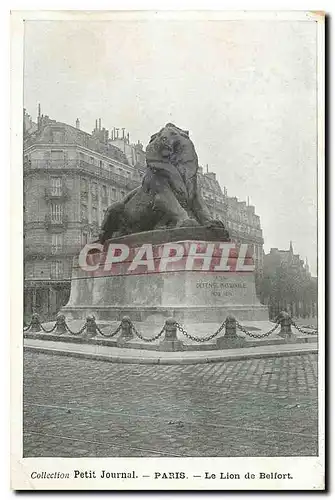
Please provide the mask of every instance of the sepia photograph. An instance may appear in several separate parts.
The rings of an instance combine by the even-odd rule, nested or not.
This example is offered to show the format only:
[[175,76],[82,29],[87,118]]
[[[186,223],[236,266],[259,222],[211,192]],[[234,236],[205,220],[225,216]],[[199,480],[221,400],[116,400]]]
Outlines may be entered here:
[[22,224],[21,253],[22,273],[16,284],[19,303],[12,332],[12,363],[16,371],[12,387],[12,483],[15,489],[315,489],[324,490],[324,232],[324,13],[307,12],[238,12],[33,11],[12,13],[12,92],[18,99],[12,106],[13,145],[12,168],[23,189],[16,189],[15,219]]

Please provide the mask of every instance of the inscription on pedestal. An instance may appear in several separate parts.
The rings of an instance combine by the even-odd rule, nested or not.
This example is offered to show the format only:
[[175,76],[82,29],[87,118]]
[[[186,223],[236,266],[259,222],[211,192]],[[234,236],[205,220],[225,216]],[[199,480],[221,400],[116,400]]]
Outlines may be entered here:
[[212,296],[219,297],[230,297],[235,295],[239,291],[247,286],[245,282],[232,282],[226,281],[222,282],[215,280],[209,281],[201,280],[196,283],[196,288],[208,290]]

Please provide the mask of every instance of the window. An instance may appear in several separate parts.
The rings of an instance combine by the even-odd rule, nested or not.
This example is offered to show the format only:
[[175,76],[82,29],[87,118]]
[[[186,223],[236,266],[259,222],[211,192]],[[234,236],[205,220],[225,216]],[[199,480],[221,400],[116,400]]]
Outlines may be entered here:
[[51,278],[58,279],[56,278],[61,278],[63,275],[63,263],[60,261],[52,261],[51,264]]
[[106,185],[102,185],[101,190],[102,198],[105,199],[107,198],[107,189]]
[[96,182],[92,182],[91,187],[91,189],[92,197],[95,198],[97,197],[97,184]]
[[63,234],[52,234],[52,253],[56,253],[62,249],[63,245]]
[[51,150],[51,159],[54,160],[64,160],[64,151],[62,150]]
[[103,167],[103,163],[102,160],[99,160],[99,167],[102,168]]
[[88,242],[89,237],[88,235],[88,231],[87,233],[86,231],[82,233],[82,246],[85,246]]
[[59,177],[52,177],[51,180],[51,194],[54,195],[61,195],[62,185],[62,179]]
[[51,220],[54,222],[62,222],[63,208],[61,205],[57,204],[51,204],[50,208],[51,212]]
[[25,271],[25,275],[26,279],[28,277],[33,278],[35,274],[35,267],[34,263],[30,263],[26,265]]
[[52,132],[52,138],[54,143],[64,143],[64,132],[61,130],[55,130],[53,131]]
[[79,160],[84,161],[85,160],[85,156],[84,153],[80,152],[79,153]]
[[121,194],[121,200],[125,195],[125,193],[122,189]]
[[90,156],[89,159],[91,164],[94,164],[94,157]]
[[112,188],[112,199],[115,200],[117,199],[117,192],[115,188]]
[[88,193],[88,183],[86,179],[84,178],[82,178],[81,181],[81,194],[83,195],[87,195]]
[[88,214],[87,205],[88,204],[82,203],[81,206],[81,220],[83,220],[87,219]]
[[97,208],[96,207],[92,207],[92,220],[93,222],[97,222],[98,220]]

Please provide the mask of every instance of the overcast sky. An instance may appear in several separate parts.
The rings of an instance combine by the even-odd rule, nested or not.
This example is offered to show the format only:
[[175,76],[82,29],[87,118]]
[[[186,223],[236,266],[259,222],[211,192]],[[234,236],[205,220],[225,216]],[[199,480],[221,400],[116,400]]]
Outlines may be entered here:
[[261,219],[266,253],[272,246],[287,250],[292,239],[295,252],[308,259],[312,273],[316,275],[316,180],[317,176],[316,117],[316,22],[297,21],[207,21],[156,21],[128,21],[77,22],[71,21],[27,21],[25,29],[25,89],[24,104],[28,112],[36,119],[37,102],[41,103],[42,112],[57,120],[74,125],[78,116],[82,130],[92,132],[96,118],[101,117],[103,127],[126,127],[133,142],[142,141],[145,147],[150,136],[168,121],[189,130],[201,163],[216,173],[221,186],[227,186],[228,194],[245,201],[249,197]]

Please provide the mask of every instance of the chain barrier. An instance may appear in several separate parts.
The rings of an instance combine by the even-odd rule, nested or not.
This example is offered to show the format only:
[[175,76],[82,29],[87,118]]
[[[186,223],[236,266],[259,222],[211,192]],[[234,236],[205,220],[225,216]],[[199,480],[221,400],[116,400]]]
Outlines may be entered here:
[[119,333],[122,327],[122,326],[121,322],[120,324],[116,329],[115,331],[108,334],[103,332],[97,324],[96,323],[96,328],[98,332],[99,333],[103,336],[108,338],[112,338],[113,337]]
[[280,326],[280,323],[276,323],[273,328],[272,328],[267,332],[266,333],[257,335],[250,332],[239,323],[236,320],[236,324],[237,328],[250,337],[257,339],[268,337],[271,334]]
[[195,337],[190,334],[178,323],[176,323],[176,326],[178,330],[188,338],[191,340],[201,343],[206,342],[213,339],[215,337],[224,329],[225,325],[225,321],[224,321],[219,328],[219,329],[212,334],[206,337],[201,338],[197,337]]
[[68,332],[72,335],[78,335],[82,334],[85,329],[86,329],[87,325],[86,321],[85,323],[82,327],[78,332],[76,332],[70,329],[70,328],[65,322],[65,327]]
[[[212,334],[202,338],[193,336],[186,331],[184,327],[177,322],[175,323],[176,329],[191,340],[200,343],[208,342],[220,334],[227,324],[225,320],[218,329]],[[262,334],[255,334],[250,332],[242,325],[236,321],[236,327],[246,335],[255,339],[259,339],[267,337],[276,331],[282,323],[278,322],[267,332]],[[163,334],[166,328],[165,324],[159,333],[153,337],[144,337],[136,328],[134,324],[130,321],[130,328],[137,337],[146,342],[153,342],[159,339]],[[122,323],[113,331],[106,333],[102,331],[95,321],[94,321],[97,332],[104,337],[111,338],[117,335],[122,329]],[[86,321],[78,332],[72,330],[64,320],[64,325],[67,332],[72,335],[78,336],[82,334],[88,326]],[[318,333],[317,328],[310,331],[305,330],[297,325],[292,319],[290,324],[297,329],[300,333],[308,335],[314,335]],[[50,329],[45,328],[40,322],[40,328],[46,333],[52,333],[57,327],[57,321],[54,326]],[[31,320],[30,324],[23,328],[24,333],[25,332],[29,331],[33,323]]]
[[56,329],[57,325],[57,323],[55,323],[55,325],[50,329],[46,329],[41,323],[40,325],[41,329],[46,333],[51,333]]
[[316,329],[309,331],[307,331],[299,327],[295,322],[291,321],[291,325],[294,327],[301,333],[309,335],[314,335],[318,334],[318,330]]
[[161,337],[165,330],[165,323],[161,331],[155,336],[151,338],[147,338],[141,335],[133,324],[132,322],[131,324],[131,328],[132,330],[135,334],[138,337],[142,340],[146,342],[152,342],[156,340]]

